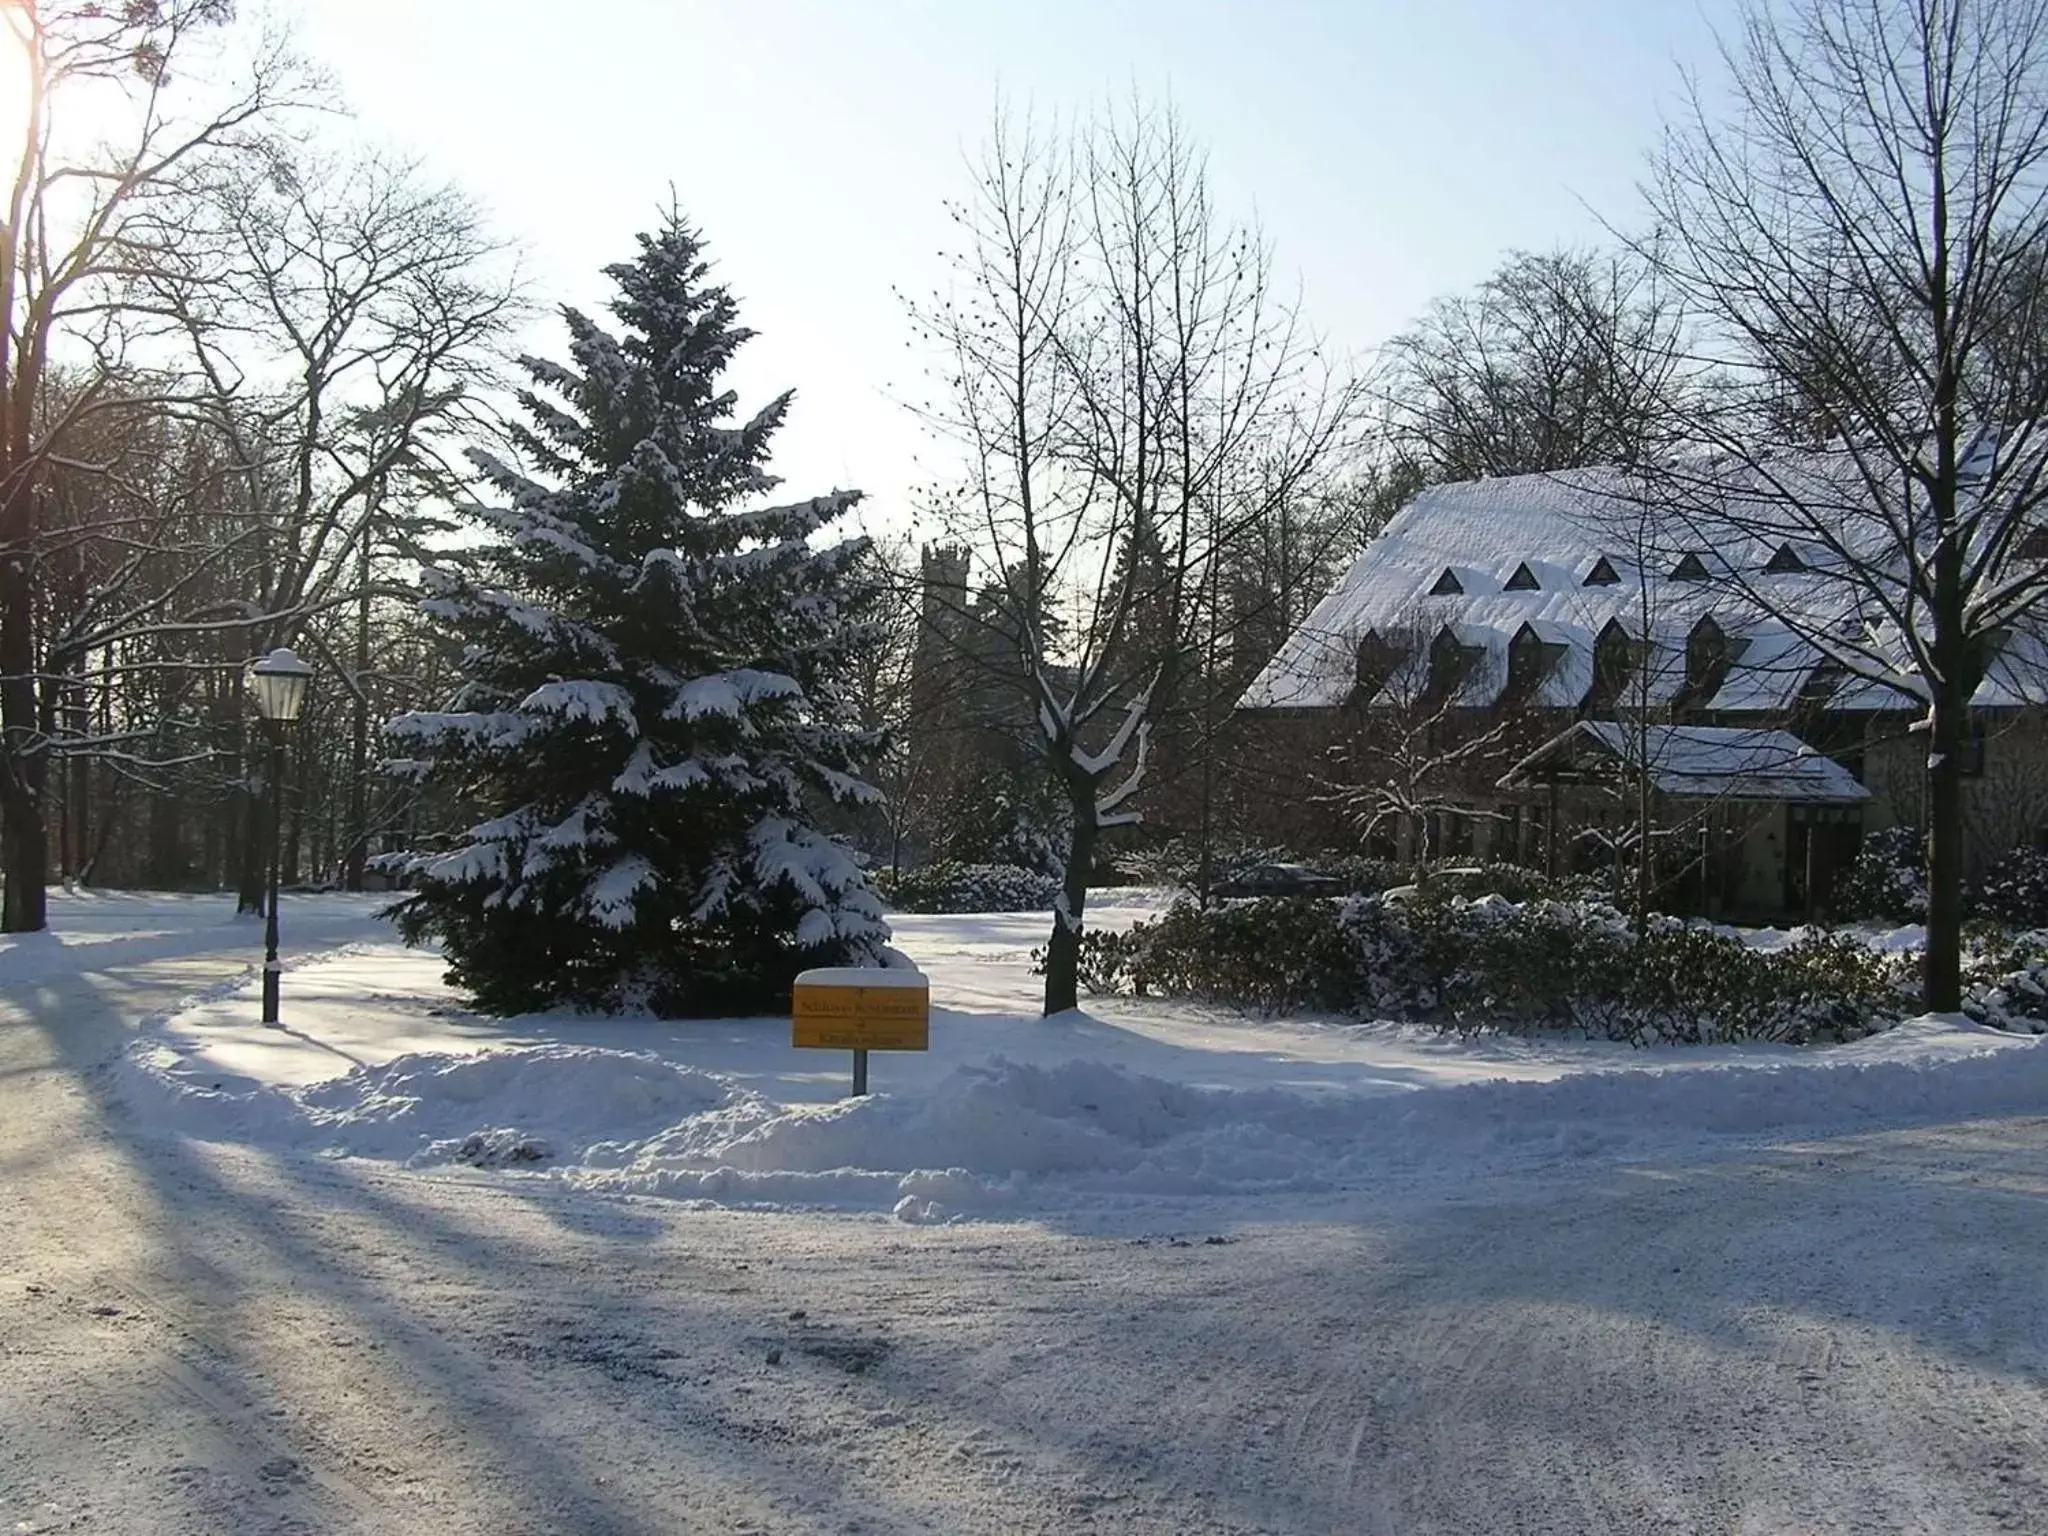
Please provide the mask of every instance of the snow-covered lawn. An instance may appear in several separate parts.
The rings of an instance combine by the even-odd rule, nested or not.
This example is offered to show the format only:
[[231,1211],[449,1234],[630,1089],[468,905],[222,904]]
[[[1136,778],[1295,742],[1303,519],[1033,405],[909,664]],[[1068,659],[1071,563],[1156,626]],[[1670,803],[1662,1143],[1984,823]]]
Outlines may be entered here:
[[1409,1028],[1116,1001],[1050,1023],[1031,1016],[1042,915],[901,919],[900,942],[933,977],[933,1051],[875,1057],[873,1098],[844,1102],[845,1057],[790,1049],[787,1021],[486,1020],[444,991],[435,959],[393,945],[362,899],[288,899],[285,1032],[256,1025],[258,927],[216,900],[83,895],[55,903],[56,933],[0,944],[0,1530],[147,1533],[846,1533],[1809,1532],[2048,1532],[2048,1042],[1927,1019],[1842,1049],[1636,1050],[1564,1040],[1457,1039]]
[[[2048,1105],[2048,1053],[2032,1039],[1930,1017],[1849,1046],[1636,1050],[1612,1043],[1454,1036],[1391,1023],[1249,1018],[1225,1009],[1115,999],[1050,1021],[1035,1017],[1030,951],[1045,938],[1045,914],[898,917],[898,943],[930,975],[935,1012],[929,1053],[876,1053],[867,1100],[847,1101],[848,1054],[792,1049],[786,1019],[679,1021],[543,1016],[498,1021],[470,1013],[443,984],[438,956],[392,943],[361,898],[305,898],[289,915],[297,959],[285,982],[284,1029],[259,1025],[252,982],[228,983],[159,1022],[121,1063],[122,1092],[139,1117],[205,1139],[428,1166],[471,1163],[586,1189],[741,1205],[878,1209],[912,1222],[1203,1195],[1282,1196],[1467,1177],[1510,1167],[1808,1129],[1858,1129]],[[167,937],[203,904],[139,904],[135,918]],[[1096,922],[1123,926],[1151,910],[1149,903],[1099,908]]]

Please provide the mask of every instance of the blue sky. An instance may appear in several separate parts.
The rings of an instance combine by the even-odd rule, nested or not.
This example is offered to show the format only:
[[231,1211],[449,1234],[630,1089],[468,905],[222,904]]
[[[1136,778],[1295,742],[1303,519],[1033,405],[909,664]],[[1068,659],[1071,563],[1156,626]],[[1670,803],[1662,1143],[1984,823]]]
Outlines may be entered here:
[[[536,297],[590,305],[604,295],[598,267],[623,257],[673,183],[759,332],[737,382],[751,399],[793,384],[799,399],[777,460],[793,494],[858,484],[885,516],[900,508],[922,441],[889,394],[916,390],[919,371],[891,285],[929,290],[948,231],[940,202],[964,185],[963,159],[984,132],[998,87],[1015,101],[1070,114],[1119,91],[1172,97],[1208,148],[1222,206],[1259,215],[1283,272],[1299,276],[1312,320],[1337,347],[1365,353],[1436,295],[1480,280],[1506,251],[1595,238],[1593,209],[1626,220],[1640,167],[1685,63],[1705,65],[1729,0],[892,0],[298,0],[307,48],[331,68],[369,135],[411,151],[480,198],[502,231],[523,244]],[[534,347],[559,352],[558,326],[536,330]]]

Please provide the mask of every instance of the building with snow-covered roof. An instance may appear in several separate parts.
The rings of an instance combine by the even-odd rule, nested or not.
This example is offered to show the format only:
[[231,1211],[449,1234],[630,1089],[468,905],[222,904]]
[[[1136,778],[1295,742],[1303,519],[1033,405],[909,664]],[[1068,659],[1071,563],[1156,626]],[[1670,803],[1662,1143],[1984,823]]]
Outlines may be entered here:
[[[1903,673],[1895,684],[1854,673],[1824,647],[1830,635],[1869,628],[1833,560],[1886,558],[1846,536],[1833,551],[1769,520],[1770,500],[1758,493],[1727,524],[1743,533],[1709,548],[1619,469],[1589,469],[1432,486],[1402,509],[1262,668],[1236,704],[1241,726],[1268,739],[1280,761],[1340,743],[1355,824],[1373,827],[1382,853],[1421,856],[1483,854],[1568,868],[1610,855],[1630,810],[1614,783],[1644,768],[1678,832],[1659,832],[1696,867],[1694,889],[1710,908],[1771,912],[1825,905],[1834,871],[1852,857],[1865,827],[1920,823],[1923,747],[1909,729],[1924,710]],[[2039,716],[2048,691],[2048,646],[2015,634],[1990,661],[1975,696],[1966,818],[1978,859],[2048,834],[2048,747]],[[1770,472],[1850,498],[1837,462],[1821,456],[1774,463]],[[1788,755],[1788,773],[1757,773],[1737,740]],[[1672,752],[1715,766],[1685,775],[1658,761]]]

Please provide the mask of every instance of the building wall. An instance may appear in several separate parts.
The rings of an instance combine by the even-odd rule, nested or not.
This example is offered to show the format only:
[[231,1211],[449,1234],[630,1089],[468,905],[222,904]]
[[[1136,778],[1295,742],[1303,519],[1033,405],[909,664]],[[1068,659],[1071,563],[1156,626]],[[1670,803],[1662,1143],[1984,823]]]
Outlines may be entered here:
[[1353,722],[1348,710],[1244,712],[1234,715],[1227,724],[1223,745],[1228,770],[1220,787],[1223,808],[1219,817],[1219,840],[1256,846],[1273,845],[1305,851],[1349,850],[1362,843],[1354,830],[1342,825],[1333,808],[1324,802],[1320,778],[1332,747]]
[[[1974,752],[1963,790],[1967,872],[1973,877],[2008,848],[2039,845],[2048,833],[2048,714],[2039,709],[1979,712],[1975,723],[1981,735],[1981,755]],[[1904,731],[1902,720],[1875,721],[1864,754],[1864,781],[1874,794],[1865,816],[1865,830],[1924,825],[1925,736]]]

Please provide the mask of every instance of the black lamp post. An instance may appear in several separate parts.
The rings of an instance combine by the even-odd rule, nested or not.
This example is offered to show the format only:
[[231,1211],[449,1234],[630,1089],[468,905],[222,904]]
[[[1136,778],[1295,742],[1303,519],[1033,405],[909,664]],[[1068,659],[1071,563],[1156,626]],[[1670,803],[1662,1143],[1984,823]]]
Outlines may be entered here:
[[283,744],[286,728],[298,719],[313,669],[288,648],[278,648],[249,666],[249,682],[269,739],[270,842],[266,914],[266,950],[263,977],[262,1022],[267,1025],[279,1024],[280,967],[278,957],[278,915],[282,838],[281,833]]

